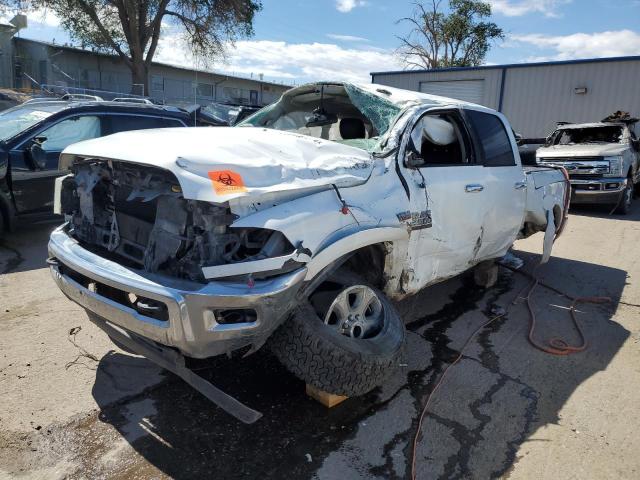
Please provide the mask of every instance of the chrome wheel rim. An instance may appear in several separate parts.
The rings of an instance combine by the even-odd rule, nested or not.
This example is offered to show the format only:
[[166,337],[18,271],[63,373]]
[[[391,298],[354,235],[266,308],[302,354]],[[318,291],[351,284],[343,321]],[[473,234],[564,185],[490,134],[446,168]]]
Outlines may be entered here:
[[341,291],[331,304],[324,318],[324,324],[336,329],[340,333],[351,338],[364,339],[373,337],[381,330],[383,321],[383,305],[375,291],[366,285],[354,285]]

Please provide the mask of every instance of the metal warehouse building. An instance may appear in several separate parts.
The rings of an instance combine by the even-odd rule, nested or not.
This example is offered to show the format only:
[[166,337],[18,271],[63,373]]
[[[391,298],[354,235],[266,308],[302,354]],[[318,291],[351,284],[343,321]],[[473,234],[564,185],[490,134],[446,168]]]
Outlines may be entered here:
[[640,56],[611,58],[473,67],[377,72],[371,74],[374,83],[449,97],[480,104],[500,111],[508,117],[515,131],[528,138],[543,138],[553,131],[558,121],[575,122],[587,122],[598,121],[617,110],[627,111],[636,116],[640,115]]

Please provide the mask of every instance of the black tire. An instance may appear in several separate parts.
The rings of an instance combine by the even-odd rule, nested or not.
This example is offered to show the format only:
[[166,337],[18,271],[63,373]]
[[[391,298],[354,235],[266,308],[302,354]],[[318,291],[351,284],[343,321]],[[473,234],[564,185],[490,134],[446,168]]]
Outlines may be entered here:
[[371,338],[359,339],[351,338],[324,324],[311,303],[307,302],[294,311],[291,317],[273,334],[268,343],[269,348],[285,367],[303,381],[329,393],[347,396],[356,396],[364,394],[381,384],[397,367],[400,362],[405,338],[405,328],[401,318],[392,304],[382,293],[358,277],[340,272],[340,283],[346,287],[353,285],[365,285],[375,292],[382,305],[382,326],[378,333]]
[[630,213],[632,203],[634,195],[634,185],[632,179],[628,177],[627,181],[627,185],[619,202],[619,204],[616,210],[616,213],[623,215]]

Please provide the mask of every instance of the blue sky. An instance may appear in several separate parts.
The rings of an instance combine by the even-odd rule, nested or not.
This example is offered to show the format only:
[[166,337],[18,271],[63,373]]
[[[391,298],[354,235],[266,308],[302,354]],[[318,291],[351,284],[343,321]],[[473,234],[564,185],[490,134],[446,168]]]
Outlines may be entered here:
[[[320,79],[341,79],[369,81],[369,71],[394,70],[403,68],[394,52],[398,44],[397,36],[407,32],[407,25],[395,23],[399,18],[409,15],[412,10],[411,2],[386,0],[263,0],[264,8],[256,17],[254,38],[238,42],[228,50],[226,61],[218,60],[205,66],[201,59],[193,59],[174,28],[167,26],[157,57],[157,61],[250,75],[263,73],[265,78],[295,83]],[[493,7],[493,19],[506,33],[505,40],[494,46],[486,58],[487,64],[494,64],[640,54],[640,0],[489,0]],[[68,36],[59,28],[57,19],[49,12],[29,13],[29,27],[20,34],[24,37],[48,41],[69,42]]]

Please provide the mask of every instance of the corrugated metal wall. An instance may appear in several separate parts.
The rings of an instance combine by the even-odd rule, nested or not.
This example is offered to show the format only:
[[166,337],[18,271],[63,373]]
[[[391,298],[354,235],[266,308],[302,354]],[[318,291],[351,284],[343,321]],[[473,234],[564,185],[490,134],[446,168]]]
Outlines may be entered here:
[[[557,121],[567,121],[576,123],[598,121],[617,110],[628,111],[634,115],[640,115],[640,61],[619,61],[507,69],[504,89],[503,112],[510,120],[515,129],[527,136],[545,136],[553,130]],[[575,94],[575,88],[587,87],[587,94]]]
[[481,70],[464,70],[456,72],[447,71],[441,72],[413,72],[409,71],[398,73],[386,73],[376,74],[373,79],[374,83],[410,90],[420,91],[422,83],[433,81],[460,80],[484,80],[484,99],[482,104],[491,108],[497,109],[499,101],[500,84],[502,75],[500,69],[485,69]]
[[[501,80],[504,72],[504,91],[501,111],[508,117],[515,130],[526,137],[544,137],[554,129],[557,121],[584,122],[598,121],[616,110],[629,111],[632,115],[640,116],[640,59],[624,60],[518,66],[426,72],[402,72],[374,74],[374,83],[419,91],[422,82],[454,80],[484,79],[484,100],[480,103],[491,108],[500,109]],[[587,94],[575,94],[575,88],[587,88]]]

